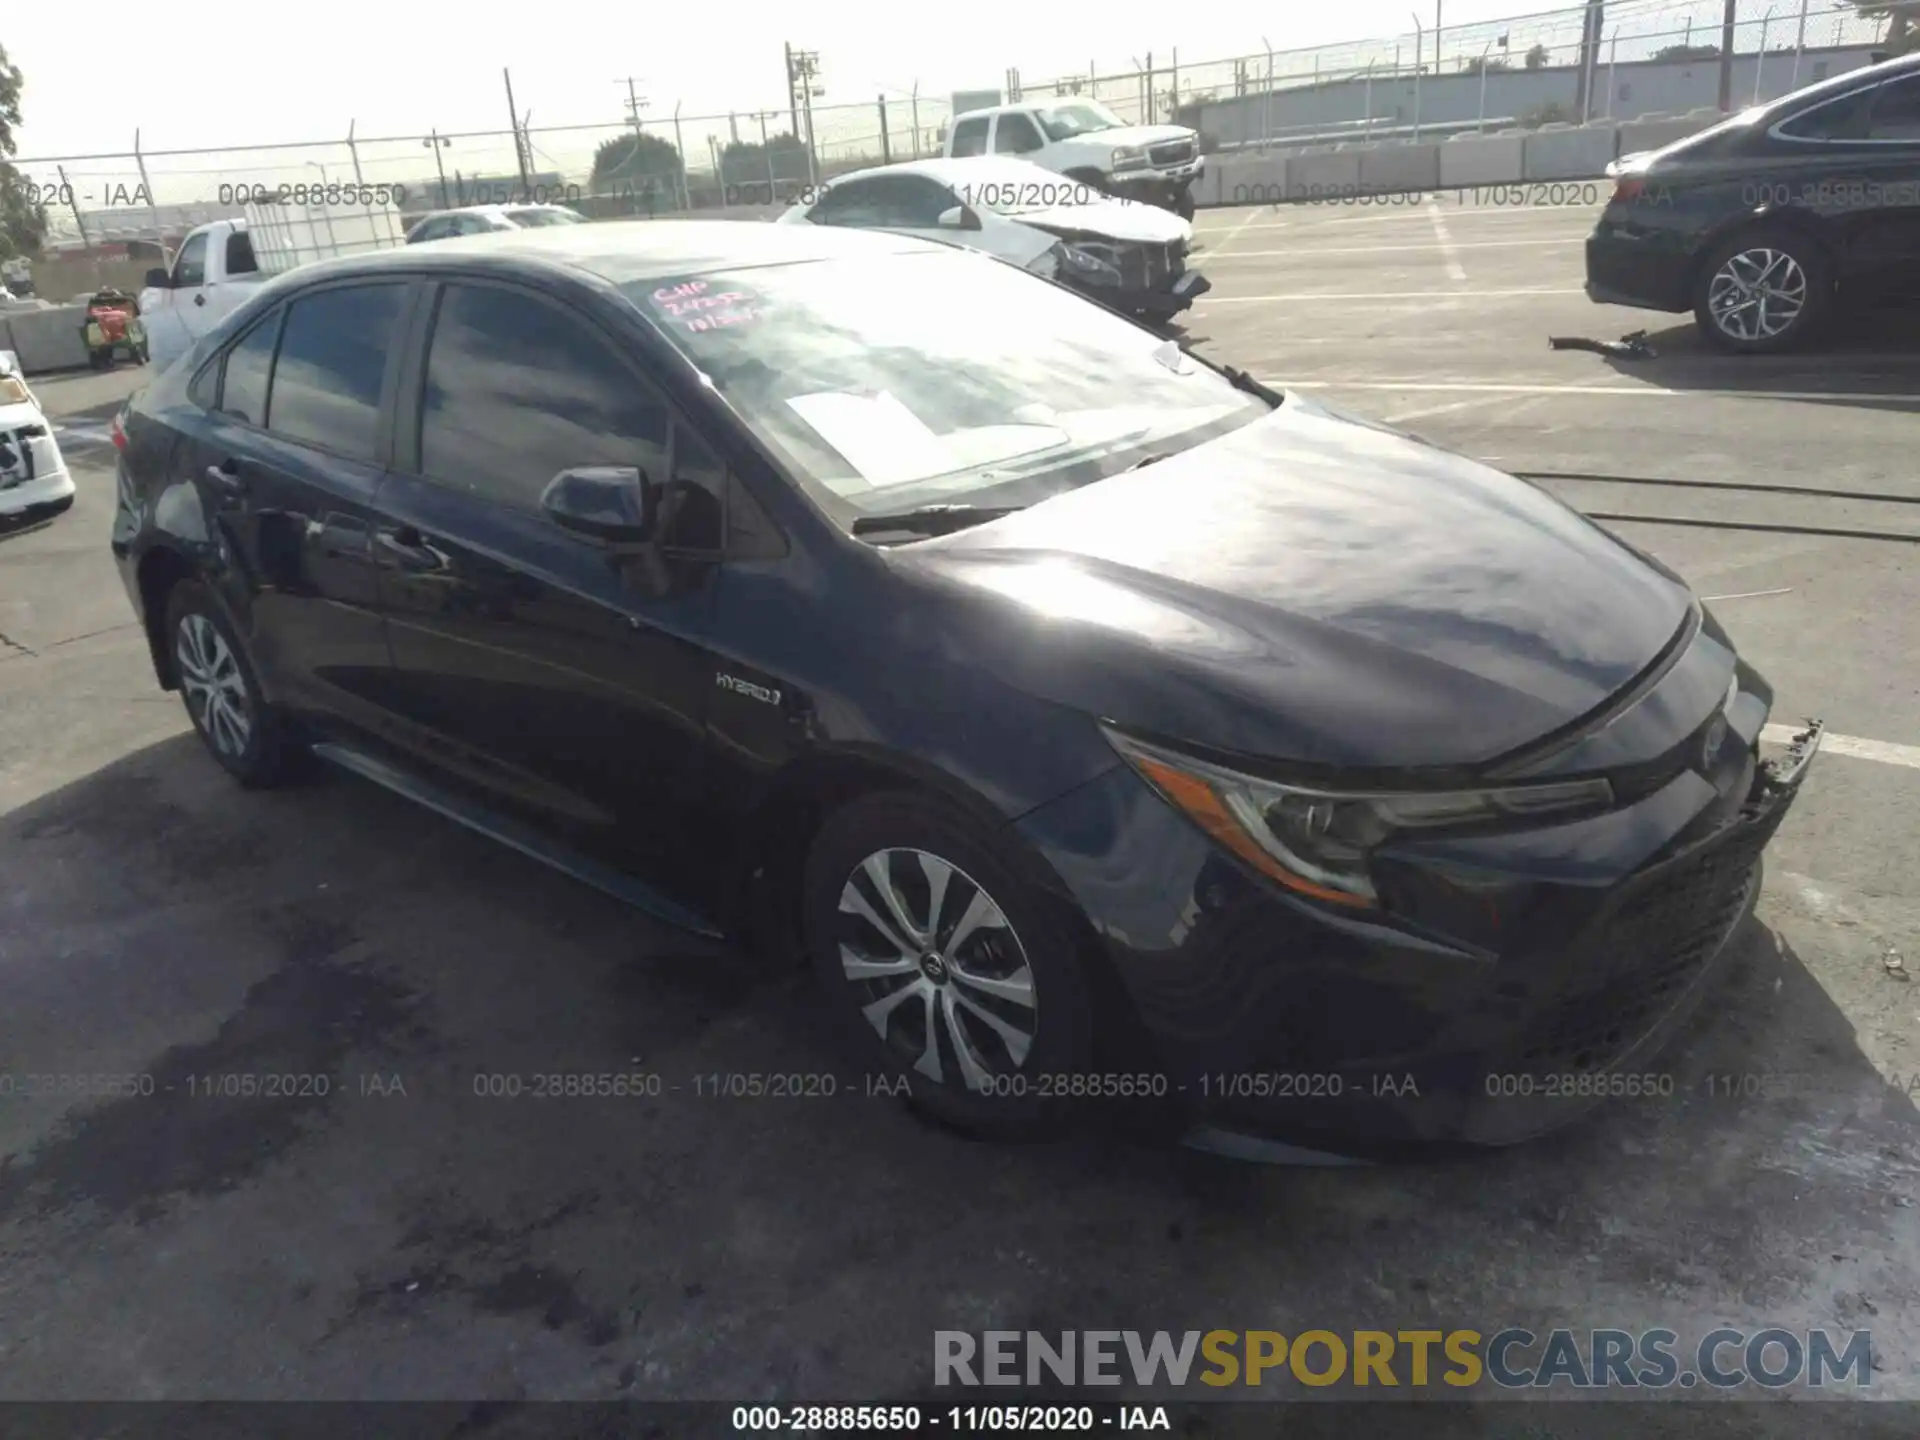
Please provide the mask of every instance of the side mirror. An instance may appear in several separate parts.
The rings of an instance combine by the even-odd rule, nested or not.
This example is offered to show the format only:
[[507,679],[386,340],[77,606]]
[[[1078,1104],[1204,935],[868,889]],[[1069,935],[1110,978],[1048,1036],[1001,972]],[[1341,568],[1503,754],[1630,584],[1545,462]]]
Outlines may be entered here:
[[171,282],[168,271],[163,268],[152,268],[146,271],[143,285],[148,288],[170,288]]
[[555,525],[588,538],[614,545],[640,544],[650,538],[654,516],[655,500],[653,489],[644,472],[636,467],[582,467],[559,472],[541,495],[541,510]]
[[959,205],[942,212],[937,221],[939,228],[967,231],[978,231],[982,229],[982,222],[977,212],[967,205]]

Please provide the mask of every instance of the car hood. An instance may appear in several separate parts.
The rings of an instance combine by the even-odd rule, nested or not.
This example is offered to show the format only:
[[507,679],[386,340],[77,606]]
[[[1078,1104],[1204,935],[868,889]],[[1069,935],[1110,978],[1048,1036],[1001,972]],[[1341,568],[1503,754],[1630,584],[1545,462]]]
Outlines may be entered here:
[[1145,146],[1195,138],[1196,132],[1187,127],[1165,124],[1123,126],[1095,131],[1073,137],[1074,141],[1087,141],[1120,146]]
[[1654,662],[1686,621],[1693,602],[1687,587],[1545,492],[1490,468],[1290,394],[1279,411],[1227,436],[979,527],[883,552],[904,573],[951,596],[952,635],[968,658],[1028,692],[1161,738],[1218,751],[1304,765],[1373,770],[1476,768],[1594,712]]
[[1192,226],[1178,215],[1155,206],[1116,199],[1105,199],[1086,203],[1011,213],[1008,218],[1061,236],[1092,235],[1123,242],[1152,244],[1191,243]]

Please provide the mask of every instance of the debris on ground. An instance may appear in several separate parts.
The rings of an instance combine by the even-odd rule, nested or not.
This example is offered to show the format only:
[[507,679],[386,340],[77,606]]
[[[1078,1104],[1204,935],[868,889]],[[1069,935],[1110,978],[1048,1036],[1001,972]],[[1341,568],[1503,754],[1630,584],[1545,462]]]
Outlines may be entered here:
[[1655,358],[1657,353],[1649,343],[1646,330],[1638,330],[1622,336],[1619,341],[1601,341],[1586,337],[1549,337],[1549,346],[1555,350],[1581,350],[1620,358],[1637,359]]
[[1883,965],[1888,974],[1897,980],[1910,981],[1911,976],[1905,967],[1903,959],[1897,950],[1889,948],[1883,959]]

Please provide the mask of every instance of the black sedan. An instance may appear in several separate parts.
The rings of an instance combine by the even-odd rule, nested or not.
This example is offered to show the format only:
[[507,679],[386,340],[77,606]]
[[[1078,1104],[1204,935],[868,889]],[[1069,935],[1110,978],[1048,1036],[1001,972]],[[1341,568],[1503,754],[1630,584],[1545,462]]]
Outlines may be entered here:
[[1757,753],[1771,693],[1680,579],[1534,487],[1203,360],[1058,286],[981,256],[903,237],[799,227],[644,222],[528,231],[322,263],[266,286],[123,413],[114,548],[163,688],[177,689],[214,760],[247,787],[284,779],[312,752],[691,928],[807,956],[855,1058],[937,1118],[990,1135],[1042,1132],[1103,1116],[1358,1152],[1429,1142],[1506,1143],[1554,1126],[1609,1095],[1665,1094],[1653,1053],[1703,994],[1758,886],[1760,854],[1795,794],[1818,732],[1784,765]]
[[1886,298],[1920,298],[1920,56],[1911,56],[1845,74],[1740,114],[1665,149],[1616,162],[1614,193],[1587,245],[1587,292],[1594,301],[1674,312],[1692,310],[1708,342],[1733,352],[1778,352],[1812,338],[1842,299],[1859,308]]

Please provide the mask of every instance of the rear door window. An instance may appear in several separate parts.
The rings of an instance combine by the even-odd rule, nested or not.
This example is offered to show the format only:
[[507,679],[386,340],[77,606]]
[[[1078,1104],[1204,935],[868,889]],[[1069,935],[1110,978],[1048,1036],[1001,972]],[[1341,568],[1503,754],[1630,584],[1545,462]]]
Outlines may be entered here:
[[976,156],[986,153],[990,117],[983,116],[957,122],[953,129],[949,154],[954,157]]
[[1878,141],[1899,141],[1920,143],[1920,74],[1887,83],[1875,93],[1867,138]]
[[225,250],[225,266],[228,276],[257,273],[258,268],[248,231],[233,231],[227,238]]
[[221,412],[245,423],[262,428],[266,426],[270,375],[283,312],[276,310],[251,328],[243,338],[228,351],[225,360],[218,407]]
[[1778,130],[1780,135],[1796,140],[1826,142],[1865,138],[1873,91],[1861,91],[1811,108],[1780,124]]
[[354,459],[376,463],[375,438],[386,362],[393,353],[407,289],[404,282],[333,287],[298,298],[289,306],[272,380],[268,425],[272,431]]

